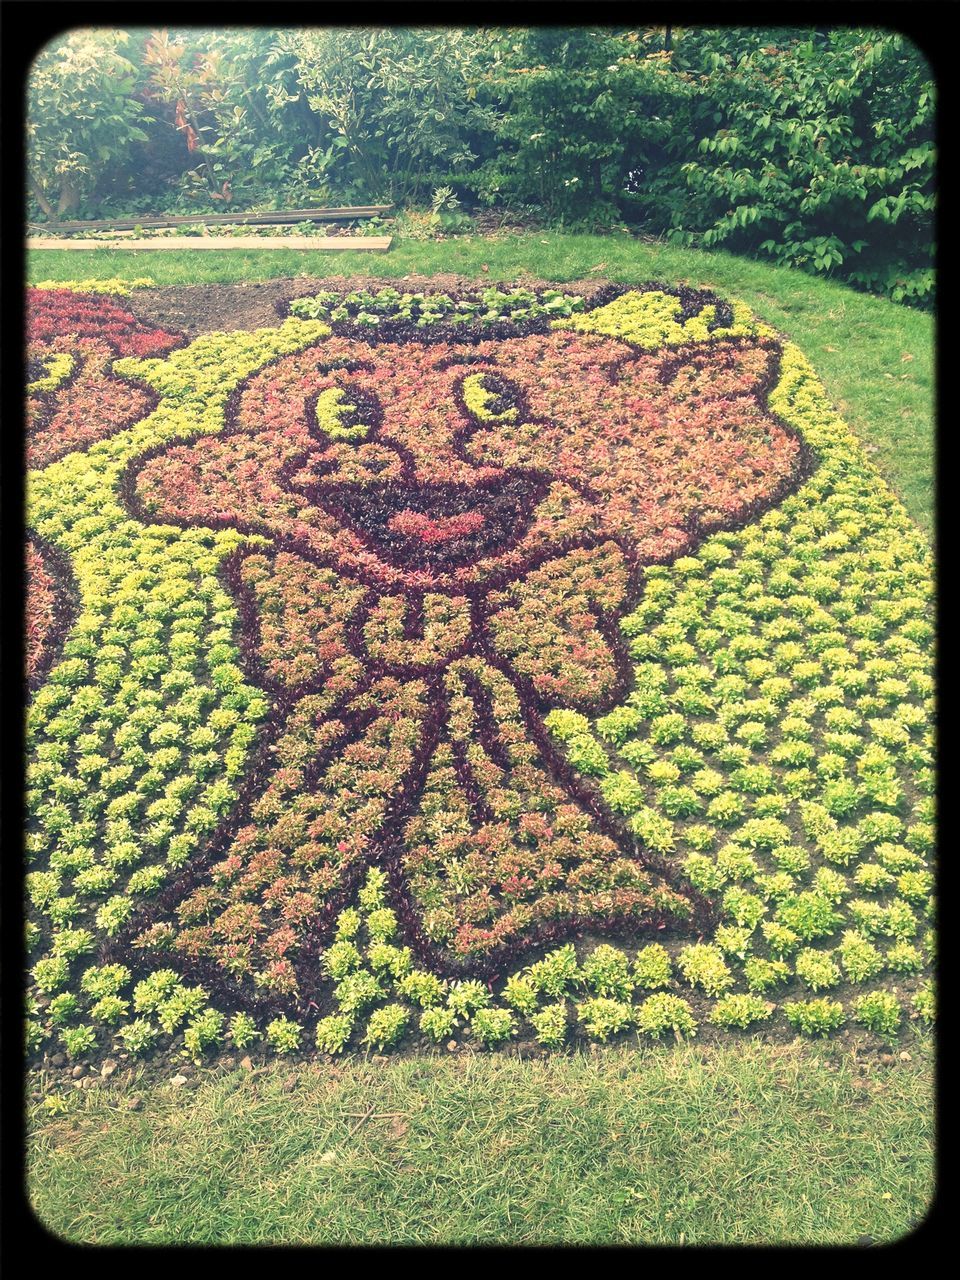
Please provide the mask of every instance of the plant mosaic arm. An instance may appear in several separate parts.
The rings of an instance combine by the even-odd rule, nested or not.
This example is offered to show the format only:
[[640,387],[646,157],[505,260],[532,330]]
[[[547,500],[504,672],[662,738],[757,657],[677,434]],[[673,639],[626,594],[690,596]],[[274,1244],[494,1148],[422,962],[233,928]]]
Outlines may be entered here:
[[139,421],[155,403],[157,397],[113,375],[111,368],[114,358],[130,356],[161,356],[184,342],[183,336],[146,327],[127,310],[103,295],[79,293],[71,290],[31,290],[28,309],[27,464],[30,468],[43,466]]
[[[66,289],[31,290],[28,295],[27,338],[26,467],[40,468],[138,422],[156,402],[156,397],[112,374],[112,363],[119,356],[163,355],[184,341],[183,336],[143,326],[131,313],[103,295]],[[77,607],[76,592],[68,563],[48,544],[32,534],[26,550],[27,616],[26,674],[29,687],[36,688],[54,658]]]

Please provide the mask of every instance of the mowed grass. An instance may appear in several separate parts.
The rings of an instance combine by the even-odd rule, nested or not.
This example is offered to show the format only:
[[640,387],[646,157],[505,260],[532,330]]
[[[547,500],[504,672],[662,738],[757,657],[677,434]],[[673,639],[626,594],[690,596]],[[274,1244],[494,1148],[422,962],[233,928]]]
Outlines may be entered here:
[[428,243],[396,239],[389,253],[289,251],[38,251],[28,255],[29,280],[152,276],[159,284],[253,281],[298,276],[364,275],[395,278],[411,273],[455,272],[487,283],[532,278],[563,282],[592,276],[622,282],[655,280],[712,288],[745,301],[758,316],[792,338],[813,362],[837,408],[864,441],[871,456],[925,532],[932,529],[934,453],[934,327],[931,315],[786,268],[776,268],[727,254],[692,251],[622,235],[584,236],[544,232],[491,238],[473,236]]
[[240,1070],[204,1074],[190,1093],[169,1084],[152,1088],[139,1111],[128,1111],[115,1091],[79,1095],[71,1114],[37,1122],[30,1153],[31,1203],[45,1227],[71,1242],[239,1244],[657,1244],[878,1243],[899,1239],[924,1217],[932,1195],[930,1054],[927,1040],[910,1038],[911,1060],[864,1071],[838,1045],[769,1045],[746,1039],[722,1048],[668,1045],[530,1061],[498,1054],[272,1067],[259,1077]]
[[[30,1197],[44,1226],[71,1241],[95,1243],[447,1244],[590,1243],[598,1244],[825,1243],[887,1242],[902,1237],[924,1216],[933,1192],[932,1051],[927,1039],[910,1036],[889,1065],[860,1066],[840,1041],[777,1046],[743,1037],[721,1046],[669,1045],[524,1061],[503,1053],[298,1066],[276,1060],[258,1074],[200,1069],[197,1089],[185,1093],[166,1083],[70,1094],[68,1114],[52,1118],[42,1103],[31,1111]],[[389,255],[280,252],[36,253],[28,266],[31,280],[145,275],[172,284],[314,276],[456,272],[487,282],[524,278],[686,282],[739,297],[809,354],[835,402],[923,529],[933,527],[933,323],[929,316],[789,270],[620,238],[541,234],[490,240],[472,238],[429,244],[399,242]],[[125,1109],[133,1094],[143,1099],[139,1111]]]

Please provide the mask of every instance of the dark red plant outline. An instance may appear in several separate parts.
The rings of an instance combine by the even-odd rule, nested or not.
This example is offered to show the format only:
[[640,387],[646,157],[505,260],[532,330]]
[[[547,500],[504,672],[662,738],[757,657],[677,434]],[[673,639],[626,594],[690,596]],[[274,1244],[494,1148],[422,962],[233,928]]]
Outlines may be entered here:
[[[69,560],[58,548],[32,530],[27,530],[27,545],[32,545],[53,582],[53,622],[43,639],[38,660],[30,677],[23,673],[28,692],[35,692],[43,683],[49,671],[61,653],[66,638],[80,613],[80,594]],[[27,573],[25,583],[26,594],[30,592],[30,581]],[[27,617],[29,605],[25,604]]]

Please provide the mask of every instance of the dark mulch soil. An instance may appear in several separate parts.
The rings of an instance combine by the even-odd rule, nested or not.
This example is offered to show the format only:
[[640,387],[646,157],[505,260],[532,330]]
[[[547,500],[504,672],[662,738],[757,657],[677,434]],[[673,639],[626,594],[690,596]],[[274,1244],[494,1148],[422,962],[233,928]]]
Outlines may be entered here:
[[[368,276],[338,276],[321,279],[305,277],[291,279],[231,284],[203,284],[184,286],[164,286],[135,290],[124,302],[139,319],[161,328],[182,332],[192,339],[203,333],[220,330],[233,331],[276,326],[280,321],[278,306],[299,297],[309,296],[321,291],[349,292],[362,289],[372,291],[388,287],[411,292],[427,291],[452,293],[475,290],[491,283],[504,290],[511,286],[502,282],[487,282],[449,273],[426,276],[413,274],[397,278],[372,278]],[[561,285],[563,292],[588,298],[608,282],[591,278]],[[552,283],[524,276],[511,284],[530,289],[558,287]]]

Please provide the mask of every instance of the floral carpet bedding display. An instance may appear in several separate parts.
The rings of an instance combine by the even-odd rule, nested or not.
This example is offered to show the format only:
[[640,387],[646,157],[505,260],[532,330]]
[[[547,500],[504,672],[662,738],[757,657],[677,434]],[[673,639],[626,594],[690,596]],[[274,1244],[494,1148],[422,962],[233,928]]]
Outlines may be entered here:
[[803,354],[735,303],[684,287],[510,288],[322,290],[283,304],[273,326],[185,337],[137,313],[140,289],[93,281],[29,291],[27,570],[29,1050],[37,1062],[176,1050],[195,1058],[229,1048],[329,1053],[452,1042],[560,1047],[621,1037],[846,1034],[891,1042],[914,1020],[932,1021],[933,700],[930,548],[835,412]]

